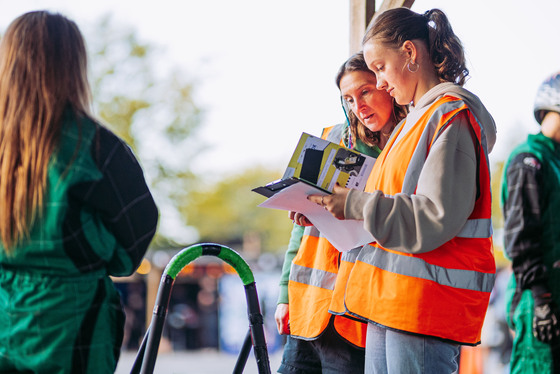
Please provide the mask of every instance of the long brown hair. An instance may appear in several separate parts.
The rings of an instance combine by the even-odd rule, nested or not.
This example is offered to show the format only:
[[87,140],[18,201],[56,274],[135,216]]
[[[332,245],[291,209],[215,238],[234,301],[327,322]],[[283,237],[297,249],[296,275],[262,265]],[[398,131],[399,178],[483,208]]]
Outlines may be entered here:
[[400,7],[387,10],[380,14],[371,26],[366,31],[362,43],[363,44],[374,38],[389,46],[400,48],[406,40],[420,40],[425,43],[429,50],[431,59],[441,82],[452,82],[462,86],[470,72],[467,68],[462,44],[460,40],[455,34],[445,13],[438,9],[430,9],[423,14],[419,14],[405,7]]
[[[348,120],[351,134],[354,138],[358,138],[367,145],[371,147],[377,145],[380,139],[380,131],[374,132],[369,129],[361,123],[355,114],[348,108],[344,104],[344,100],[342,100],[344,110]],[[340,82],[345,75],[351,72],[360,71],[370,73],[375,80],[375,75],[368,67],[362,52],[360,51],[351,56],[339,69],[335,81],[338,88],[340,89]],[[393,99],[393,120],[395,121],[394,126],[396,126],[401,120],[405,118],[408,112],[406,107],[398,104]]]
[[77,113],[89,113],[91,97],[87,74],[87,55],[84,40],[76,24],[62,15],[43,11],[35,11],[21,15],[10,24],[0,42],[0,233],[4,248],[8,253],[27,235],[38,214],[42,211],[47,180],[47,167],[61,131],[61,118],[64,110],[69,106]]

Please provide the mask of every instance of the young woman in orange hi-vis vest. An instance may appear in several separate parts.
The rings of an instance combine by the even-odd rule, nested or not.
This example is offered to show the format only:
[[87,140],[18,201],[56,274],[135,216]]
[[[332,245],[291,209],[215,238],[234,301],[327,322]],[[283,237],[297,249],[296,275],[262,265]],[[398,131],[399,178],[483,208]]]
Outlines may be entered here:
[[[363,373],[366,323],[349,316],[334,316],[329,313],[329,307],[341,257],[341,253],[328,242],[314,226],[302,227],[304,216],[292,213],[291,217],[295,222],[284,264],[284,270],[280,284],[281,290],[275,317],[281,334],[289,334],[284,350],[280,373]],[[393,128],[406,114],[406,107],[395,104],[393,99],[384,91],[376,89],[375,75],[368,69],[361,52],[349,58],[340,68],[336,78],[348,123],[325,128],[322,134],[323,138],[377,158],[386,143]]]
[[339,219],[363,220],[364,226],[376,240],[361,249],[347,280],[342,302],[347,312],[368,321],[365,373],[452,373],[457,370],[457,358],[461,345],[476,345],[480,343],[481,331],[495,277],[495,262],[492,251],[491,196],[488,154],[495,143],[496,129],[492,117],[477,97],[462,87],[468,74],[461,42],[454,33],[445,14],[436,8],[419,15],[407,8],[395,8],[381,13],[367,30],[363,40],[363,53],[368,66],[377,76],[377,88],[386,90],[399,104],[410,104],[410,114],[397,126],[375,164],[365,192],[335,187],[333,194],[323,198],[314,194],[308,199],[323,206]]

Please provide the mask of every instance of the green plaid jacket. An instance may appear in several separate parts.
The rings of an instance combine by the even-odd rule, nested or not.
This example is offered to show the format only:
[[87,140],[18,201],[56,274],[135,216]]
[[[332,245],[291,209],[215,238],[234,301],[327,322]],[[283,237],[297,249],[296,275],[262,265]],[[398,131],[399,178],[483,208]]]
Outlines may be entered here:
[[30,236],[8,255],[0,245],[0,372],[67,373],[113,373],[116,367],[123,335],[124,317],[119,294],[109,276],[124,276],[132,274],[140,263],[156,231],[158,211],[144,178],[142,169],[128,146],[110,131],[89,118],[66,111],[58,147],[49,164],[46,198],[43,212],[31,229]]

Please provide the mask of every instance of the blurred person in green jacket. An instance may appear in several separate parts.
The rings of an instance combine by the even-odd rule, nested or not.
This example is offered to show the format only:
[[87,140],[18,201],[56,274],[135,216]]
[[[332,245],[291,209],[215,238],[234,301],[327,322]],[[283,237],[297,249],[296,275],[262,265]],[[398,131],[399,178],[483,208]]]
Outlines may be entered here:
[[136,158],[126,144],[90,115],[91,97],[87,74],[87,56],[84,40],[76,24],[62,15],[43,11],[25,13],[12,22],[0,42],[0,356],[0,372],[47,374],[70,373],[113,373],[118,361],[124,330],[124,316],[120,296],[109,276],[129,276],[138,267],[156,231],[158,211]]
[[560,304],[560,216],[558,212],[560,208],[560,74],[554,74],[540,86],[536,97],[534,110],[535,118],[541,126],[541,133],[529,135],[526,141],[514,149],[505,164],[502,188],[502,205],[505,222],[505,250],[512,263],[513,274],[508,286],[507,297],[508,323],[514,334],[513,348],[510,363],[511,373],[560,373],[560,312],[558,308]]

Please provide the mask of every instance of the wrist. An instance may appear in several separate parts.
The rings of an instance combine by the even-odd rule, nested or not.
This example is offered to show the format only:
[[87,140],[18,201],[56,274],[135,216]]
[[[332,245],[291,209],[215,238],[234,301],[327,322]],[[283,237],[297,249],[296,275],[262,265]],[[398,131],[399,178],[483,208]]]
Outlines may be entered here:
[[539,284],[531,286],[531,290],[533,297],[535,301],[535,305],[542,305],[542,304],[550,302],[552,298],[552,295],[547,286],[543,284]]
[[279,295],[277,300],[277,304],[288,304],[289,300],[288,289],[288,287],[282,287],[281,285]]

